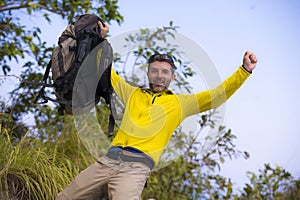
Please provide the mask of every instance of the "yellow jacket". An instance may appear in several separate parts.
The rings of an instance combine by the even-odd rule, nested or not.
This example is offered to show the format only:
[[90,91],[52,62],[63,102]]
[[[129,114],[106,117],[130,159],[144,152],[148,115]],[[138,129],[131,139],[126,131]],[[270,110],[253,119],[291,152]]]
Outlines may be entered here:
[[244,82],[250,75],[241,65],[237,71],[216,88],[198,93],[194,94],[174,94],[169,90],[157,93],[154,93],[147,89],[135,87],[130,85],[126,82],[112,69],[111,81],[115,92],[125,106],[125,109],[122,121],[119,129],[111,145],[124,147],[129,146],[138,149],[151,157],[157,165],[160,156],[177,126],[179,126],[182,121],[189,116],[206,111],[219,106],[232,96],[232,95]]

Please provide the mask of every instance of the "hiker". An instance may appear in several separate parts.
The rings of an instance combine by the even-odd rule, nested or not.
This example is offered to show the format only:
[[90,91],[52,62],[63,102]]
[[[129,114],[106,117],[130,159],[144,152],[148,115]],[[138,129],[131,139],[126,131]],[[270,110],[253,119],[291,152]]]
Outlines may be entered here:
[[[169,85],[176,77],[175,73],[176,67],[171,56],[164,54],[155,54],[150,57],[148,61],[148,70],[147,74],[149,83],[149,88],[141,88],[132,86],[126,82],[112,69],[111,74],[111,81],[114,91],[125,106],[125,109],[121,125],[106,154],[98,159],[96,162],[83,171],[58,195],[57,200],[70,199],[85,199],[89,200],[94,199],[100,199],[101,193],[106,186],[109,199],[120,200],[140,199],[145,184],[152,170],[158,162],[160,156],[177,126],[187,117],[196,114],[218,107],[232,96],[242,85],[250,75],[256,66],[257,60],[256,56],[249,51],[246,51],[243,57],[243,62],[234,73],[215,89],[209,90],[194,94],[177,95],[168,89]],[[105,36],[109,29],[107,25],[105,27],[99,22],[102,36]]]

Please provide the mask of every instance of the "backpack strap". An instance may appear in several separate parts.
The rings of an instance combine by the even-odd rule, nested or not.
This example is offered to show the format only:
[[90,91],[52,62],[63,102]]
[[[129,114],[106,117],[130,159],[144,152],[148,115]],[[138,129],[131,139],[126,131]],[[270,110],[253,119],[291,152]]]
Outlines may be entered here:
[[109,123],[108,132],[108,136],[109,138],[113,136],[113,134],[112,134],[114,130],[115,120],[112,114],[112,112],[109,117]]
[[[38,96],[35,99],[34,103],[43,104],[48,102],[48,100],[52,100],[51,99],[45,96],[45,88],[48,87],[54,87],[53,84],[48,84],[47,81],[49,77],[50,69],[51,69],[52,59],[51,59],[48,64],[46,68],[45,72],[43,76],[43,82],[42,84],[43,86],[39,92]],[[37,101],[41,98],[45,101],[39,102]]]
[[113,136],[112,134],[114,130],[115,120],[119,119],[118,115],[117,114],[115,105],[113,101],[112,94],[110,93],[109,97],[110,101],[109,103],[110,111],[109,122],[108,133],[108,137],[112,137]]
[[[61,104],[65,104],[70,105],[73,103],[70,101],[66,101],[54,99],[49,97],[45,95],[45,88],[48,87],[56,87],[52,84],[47,83],[47,81],[49,77],[51,67],[52,63],[52,59],[51,59],[48,64],[46,68],[45,72],[43,76],[43,83],[39,83],[39,85],[43,85],[42,86],[41,90],[40,90],[38,95],[35,100],[34,103],[42,104],[47,103],[50,99],[50,101],[55,102]],[[39,99],[43,99],[43,101],[38,102]]]

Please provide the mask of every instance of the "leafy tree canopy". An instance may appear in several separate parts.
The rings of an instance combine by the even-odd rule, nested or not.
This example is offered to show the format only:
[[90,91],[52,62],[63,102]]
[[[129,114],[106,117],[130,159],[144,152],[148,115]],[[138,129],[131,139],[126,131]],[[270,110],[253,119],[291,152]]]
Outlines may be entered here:
[[[32,29],[28,29],[24,20],[19,18],[16,14],[16,12],[24,11],[31,15],[35,13],[41,13],[45,20],[49,23],[51,22],[51,15],[54,14],[59,15],[64,20],[73,21],[76,16],[86,13],[96,14],[102,18],[105,22],[110,23],[114,21],[120,24],[123,20],[122,15],[118,12],[117,0],[96,0],[92,1],[86,0],[83,1],[79,0],[70,1],[66,0],[62,1],[54,0],[50,1],[38,0],[28,0],[14,1],[0,0],[0,47],[1,45],[0,54],[0,65],[5,75],[12,69],[8,62],[13,60],[18,61],[28,55],[32,55],[36,57],[39,65],[45,66],[45,54],[49,50],[45,41],[41,41],[41,30],[38,26]],[[33,65],[31,63],[26,62],[24,66]]]
[[[53,44],[49,45],[41,37],[42,31],[41,27],[29,27],[26,18],[19,17],[21,12],[25,16],[34,16],[37,14],[43,18],[38,21],[44,20],[46,23],[50,23],[54,15],[55,15],[68,22],[74,21],[77,16],[87,13],[95,14],[102,18],[105,22],[109,24],[114,21],[120,24],[123,22],[123,16],[120,14],[117,0],[104,0],[82,1],[76,0],[72,1],[66,0],[61,1],[54,0],[50,1],[38,0],[24,0],[18,1],[4,0],[0,0],[0,68],[4,74],[8,74],[12,68],[18,68],[21,72],[21,80],[40,82],[42,79],[44,69],[50,60],[50,56],[54,47]],[[37,105],[33,103],[41,86],[29,84],[22,82],[15,90],[10,92],[11,105],[1,103],[0,112],[8,114],[10,121],[5,123],[4,126],[15,127],[23,126],[23,117],[29,114],[34,114],[36,123],[39,127],[55,118],[58,114],[47,105]],[[23,128],[21,131],[14,128],[12,134],[19,138],[26,133],[27,129]],[[60,33],[50,33],[58,36]]]

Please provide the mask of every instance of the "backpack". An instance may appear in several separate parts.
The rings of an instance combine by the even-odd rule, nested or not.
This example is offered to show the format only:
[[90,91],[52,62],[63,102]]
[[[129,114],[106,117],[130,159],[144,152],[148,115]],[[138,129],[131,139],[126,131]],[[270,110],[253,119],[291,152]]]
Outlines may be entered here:
[[[43,77],[43,86],[36,99],[36,103],[41,97],[44,101],[38,103],[47,103],[48,100],[59,103],[60,107],[58,110],[60,114],[69,114],[73,115],[85,113],[89,111],[98,104],[101,98],[104,98],[106,104],[110,106],[111,112],[109,120],[109,133],[113,131],[114,124],[115,108],[112,99],[112,95],[113,91],[110,80],[110,76],[113,57],[112,47],[107,40],[101,37],[101,31],[97,21],[99,21],[104,25],[101,19],[95,15],[90,14],[81,15],[76,21],[67,26],[58,39],[58,44],[53,51],[50,62],[48,64]],[[51,98],[45,95],[45,87],[54,87],[56,99]],[[50,70],[52,71],[52,76],[53,84],[49,84],[48,81]]]

